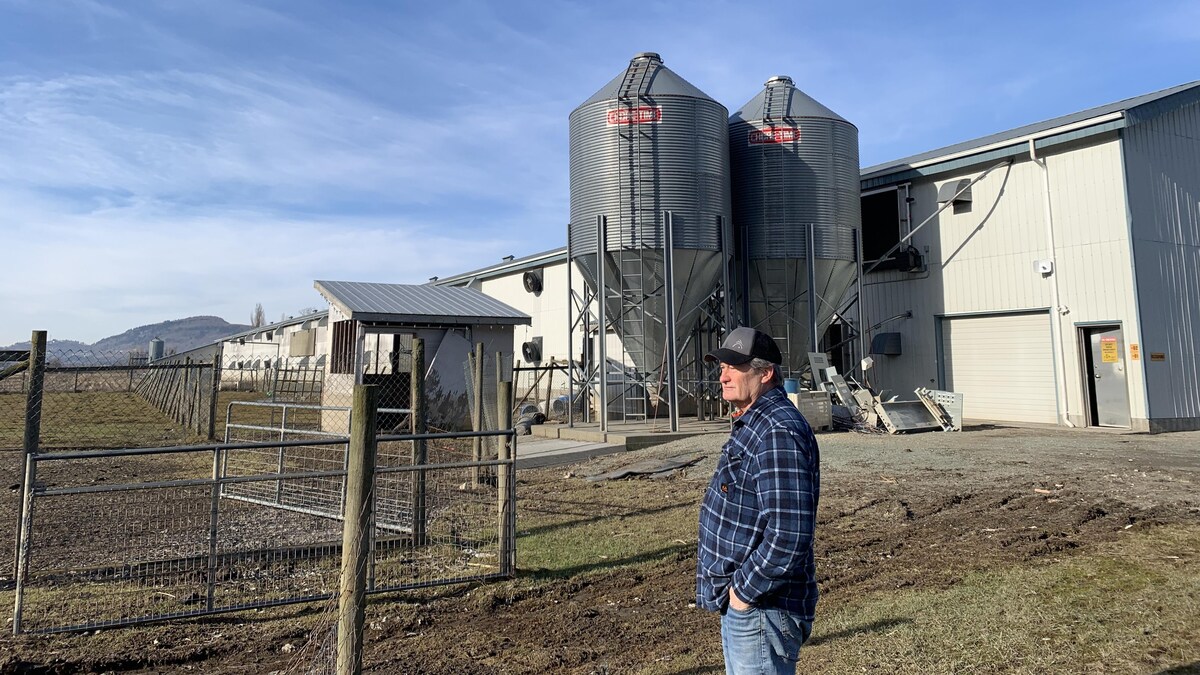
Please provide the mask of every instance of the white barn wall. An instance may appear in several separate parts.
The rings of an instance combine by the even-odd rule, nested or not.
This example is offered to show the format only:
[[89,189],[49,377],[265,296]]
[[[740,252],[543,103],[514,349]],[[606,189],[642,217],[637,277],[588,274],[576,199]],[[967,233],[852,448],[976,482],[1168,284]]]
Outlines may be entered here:
[[[543,274],[543,291],[538,295],[526,291],[523,282],[523,271],[498,272],[493,276],[455,284],[474,288],[530,316],[532,321],[530,326],[515,326],[513,333],[513,358],[520,359],[522,344],[537,336],[543,337],[542,355],[544,363],[552,357],[560,362],[568,359],[568,310],[567,273],[570,268],[572,275],[571,284],[576,294],[581,294],[584,287],[583,278],[575,265],[568,265],[564,258],[541,266]],[[610,333],[606,342],[606,350],[610,358],[619,359],[624,353],[620,340],[616,335]],[[576,329],[571,336],[571,350],[577,360],[582,353],[582,330]]]
[[[320,356],[329,352],[321,347],[325,343],[328,330],[326,318],[296,317],[288,323],[261,330],[242,337],[242,343],[236,338],[225,339],[221,345],[222,364],[221,381],[222,386],[230,387],[238,384],[241,371],[264,370],[266,361],[274,362],[280,360],[289,367],[300,368],[316,367]],[[302,330],[312,330],[314,335],[314,354],[309,356],[290,356],[291,337]],[[269,332],[271,339],[265,338]]]
[[[870,274],[864,281],[868,325],[911,309],[914,317],[889,323],[877,330],[901,332],[903,347],[902,356],[875,356],[872,384],[907,399],[915,387],[939,387],[937,317],[1049,309],[1053,304],[1052,278],[1041,275],[1034,267],[1037,260],[1050,258],[1045,214],[1043,169],[1025,155],[1008,167],[999,167],[973,186],[971,211],[956,214],[948,207],[914,236],[913,243],[926,257],[927,273],[887,272]],[[1074,323],[1112,321],[1123,324],[1127,343],[1138,340],[1128,251],[1119,141],[1112,137],[1100,143],[1056,152],[1048,156],[1060,302],[1071,311],[1059,319],[1064,343],[1052,347],[1065,372],[1066,406],[1075,424],[1082,424],[1083,394]],[[977,177],[987,166],[911,184],[913,224],[919,224],[937,209],[937,191],[942,184]],[[1131,405],[1135,418],[1145,418],[1140,376],[1130,380]],[[1063,380],[1059,380],[1059,408],[1063,408]],[[975,410],[969,416],[988,418],[987,411]],[[1030,338],[1050,340],[1049,335]]]
[[[902,333],[902,356],[875,356],[872,384],[908,399],[916,387],[939,387],[937,324],[939,316],[1043,308],[1050,306],[1050,288],[1033,269],[1033,260],[1046,257],[1046,241],[1040,196],[1041,171],[1029,161],[997,169],[972,186],[973,202],[970,212],[957,214],[949,207],[922,228],[911,241],[925,255],[927,272],[919,273],[892,271],[869,274],[864,281],[868,325],[911,309],[913,318],[897,320],[878,329],[882,332],[895,331]],[[938,209],[937,195],[940,185],[979,175],[986,168],[911,184],[913,225],[919,224]]]
[[[1133,123],[1125,131],[1125,165],[1139,305],[1144,330],[1142,366],[1146,377],[1146,391],[1153,431],[1167,431],[1200,428],[1200,305],[1200,103],[1192,102],[1153,118]],[[1150,360],[1151,353],[1164,353],[1164,361]]]
[[1112,140],[1047,156],[1056,243],[1061,305],[1070,311],[1061,317],[1063,343],[1060,350],[1066,375],[1069,414],[1072,423],[1081,426],[1087,424],[1084,379],[1077,336],[1077,324],[1101,323],[1120,323],[1123,333],[1126,380],[1133,428],[1143,430],[1148,429],[1143,377],[1137,361],[1131,361],[1130,344],[1141,344],[1141,332],[1136,310],[1132,254],[1129,244],[1127,211],[1120,140]]

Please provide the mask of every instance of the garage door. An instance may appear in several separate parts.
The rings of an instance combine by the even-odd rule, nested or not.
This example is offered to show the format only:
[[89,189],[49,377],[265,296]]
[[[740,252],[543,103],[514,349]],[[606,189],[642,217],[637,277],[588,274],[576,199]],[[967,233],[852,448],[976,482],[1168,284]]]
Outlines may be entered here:
[[947,390],[964,393],[964,418],[1025,422],[1057,423],[1055,376],[1050,323],[1047,312],[1013,314],[941,318],[944,385]]

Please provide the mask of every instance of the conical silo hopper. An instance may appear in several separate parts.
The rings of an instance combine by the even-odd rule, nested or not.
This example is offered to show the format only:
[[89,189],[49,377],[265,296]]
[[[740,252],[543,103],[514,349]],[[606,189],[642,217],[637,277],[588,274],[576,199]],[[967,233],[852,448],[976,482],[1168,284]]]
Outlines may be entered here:
[[[727,136],[728,110],[662,64],[659,55],[645,52],[634,57],[627,68],[572,112],[570,119],[570,175],[571,219],[568,233],[572,257],[592,291],[604,299],[605,312],[619,336],[632,364],[651,391],[659,388],[669,355],[667,321],[673,315],[676,352],[684,346],[702,308],[719,285],[727,260],[723,234],[731,220]],[[605,241],[598,247],[600,217],[605,221]],[[670,279],[665,267],[669,247],[671,264]],[[665,229],[670,212],[671,232]]]
[[826,330],[836,309],[857,274],[855,231],[860,222],[858,132],[855,126],[796,88],[789,77],[772,77],[763,90],[728,119],[734,223],[744,237],[745,295],[750,325],[774,336],[779,341],[788,373],[801,371],[812,348],[810,337],[809,244],[811,230],[817,338]]

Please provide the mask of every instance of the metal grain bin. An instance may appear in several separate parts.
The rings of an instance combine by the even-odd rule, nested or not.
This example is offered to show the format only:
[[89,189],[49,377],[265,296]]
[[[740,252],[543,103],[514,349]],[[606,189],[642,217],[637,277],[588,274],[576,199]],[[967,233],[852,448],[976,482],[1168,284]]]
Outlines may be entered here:
[[[726,257],[725,234],[731,219],[727,137],[727,109],[664,66],[658,54],[646,53],[636,55],[625,70],[572,112],[570,119],[570,178],[571,218],[568,232],[571,254],[593,292],[599,280],[598,248],[603,249],[606,308],[636,369],[644,375],[661,371],[666,360],[668,303],[674,307],[675,346],[686,343],[700,310],[722,278]],[[671,213],[671,283],[664,283],[667,237],[664,227],[666,211]],[[606,242],[597,247],[599,216],[606,218]],[[667,287],[675,294],[669,301]]]
[[152,363],[161,359],[164,358],[165,349],[165,345],[164,341],[157,337],[156,337],[149,341],[148,350],[148,361]]
[[770,78],[763,90],[728,119],[734,222],[744,235],[745,294],[750,324],[778,338],[785,357],[785,370],[798,373],[806,362],[810,344],[808,227],[812,227],[815,292],[818,298],[815,331],[819,339],[857,273],[854,231],[860,224],[858,132],[855,126],[796,88],[789,77]]

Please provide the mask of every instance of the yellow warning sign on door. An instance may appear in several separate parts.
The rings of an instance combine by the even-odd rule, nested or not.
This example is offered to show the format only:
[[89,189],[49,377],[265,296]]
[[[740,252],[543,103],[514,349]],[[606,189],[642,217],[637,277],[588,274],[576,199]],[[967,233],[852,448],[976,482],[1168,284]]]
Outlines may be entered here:
[[1101,350],[1102,362],[1107,363],[1116,363],[1120,361],[1117,338],[1101,338]]

